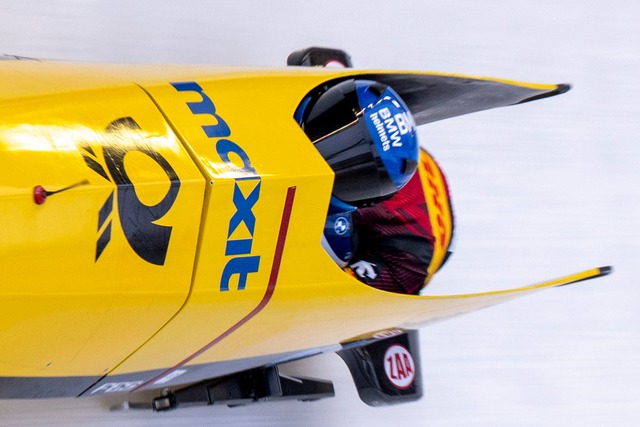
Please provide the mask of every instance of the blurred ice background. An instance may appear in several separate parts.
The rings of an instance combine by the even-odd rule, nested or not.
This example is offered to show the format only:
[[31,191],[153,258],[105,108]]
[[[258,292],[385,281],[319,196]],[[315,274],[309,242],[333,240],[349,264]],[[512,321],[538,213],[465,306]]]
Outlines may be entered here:
[[364,1],[328,0],[234,1],[182,0],[178,2],[143,0],[0,0],[0,53],[71,60],[147,63],[197,63],[280,66],[291,51],[313,45],[345,48],[357,67],[429,70],[492,76],[524,81],[574,84],[570,93],[534,103],[475,114],[428,125],[421,132],[422,144],[434,154],[450,179],[457,216],[457,252],[426,292],[436,294],[475,292],[529,284],[596,266],[613,264],[617,271],[608,278],[551,291],[426,328],[421,332],[425,396],[420,402],[388,408],[369,408],[359,401],[347,369],[335,354],[297,363],[289,369],[335,381],[336,398],[313,403],[288,402],[240,408],[206,407],[161,414],[141,412],[110,413],[108,399],[0,401],[0,425],[137,425],[436,426],[637,426],[640,397],[640,267],[636,266],[640,249],[640,171],[640,2],[629,0],[446,1]]

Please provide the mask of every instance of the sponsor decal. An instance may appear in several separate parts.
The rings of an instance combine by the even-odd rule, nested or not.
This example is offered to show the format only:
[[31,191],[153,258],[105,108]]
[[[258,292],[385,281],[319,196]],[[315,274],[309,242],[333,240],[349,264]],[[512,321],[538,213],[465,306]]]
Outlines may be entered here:
[[187,370],[185,369],[177,369],[173,371],[172,371],[166,375],[157,380],[152,384],[156,385],[160,385],[165,384],[187,372]]
[[439,190],[444,187],[443,179],[439,177],[434,169],[429,162],[423,159],[422,162],[424,169],[428,186],[432,193],[430,209],[432,209],[435,215],[436,220],[432,223],[433,233],[436,238],[436,245],[444,251],[446,243],[446,229],[444,217],[446,216],[444,203],[447,203],[446,196],[443,191]]
[[[253,212],[253,208],[259,200],[261,187],[261,178],[257,173],[246,151],[239,144],[227,138],[232,136],[232,130],[225,120],[217,111],[215,104],[198,83],[193,82],[175,82],[170,84],[179,92],[194,92],[200,95],[201,101],[186,103],[192,114],[207,116],[207,123],[213,118],[216,124],[201,125],[204,134],[214,142],[216,153],[234,175],[234,188],[232,200],[236,212],[229,219],[225,254],[227,260],[219,281],[219,287],[221,291],[229,291],[232,278],[237,277],[237,290],[244,290],[249,275],[258,271],[260,264],[261,256],[252,253],[253,239],[255,231],[256,218]],[[241,226],[249,231],[249,237],[240,238],[236,237],[236,232]],[[242,165],[238,166],[231,158],[232,154],[234,158],[239,159]]]
[[110,393],[127,392],[132,390],[143,383],[143,381],[129,381],[127,382],[108,382],[103,384],[91,391],[91,395],[98,393]]
[[404,333],[404,331],[400,329],[389,329],[391,330],[386,330],[380,331],[374,334],[372,338],[380,339],[384,339],[389,338],[400,335]]
[[397,344],[393,344],[386,350],[384,357],[384,367],[386,375],[390,382],[398,389],[407,389],[413,384],[415,377],[415,364],[412,355],[404,346]]
[[343,235],[349,231],[349,222],[346,218],[342,217],[339,217],[335,220],[334,225],[334,231],[335,231],[337,235]]
[[363,260],[357,262],[350,265],[350,268],[361,278],[365,280],[369,279],[373,280],[377,278],[378,272],[377,265]]
[[[383,151],[387,151],[393,147],[402,147],[401,136],[410,132],[413,127],[413,122],[410,116],[405,112],[396,114],[392,114],[389,108],[385,107],[370,113],[369,119],[378,134],[379,139],[382,145]],[[397,108],[401,108],[399,103],[389,97],[385,97],[384,100],[391,100]]]
[[[98,236],[96,244],[95,261],[97,262],[110,243],[114,222],[119,224],[130,246],[139,257],[147,262],[157,265],[164,265],[171,237],[172,227],[155,223],[165,216],[173,206],[179,192],[181,183],[174,169],[165,158],[148,143],[140,132],[140,127],[132,117],[124,117],[114,121],[106,127],[106,133],[114,138],[123,140],[123,144],[111,144],[102,146],[102,153],[97,152],[87,144],[81,146],[81,154],[87,166],[103,178],[115,185],[115,189],[109,194],[98,213]],[[161,201],[154,205],[146,205],[138,196],[135,186],[129,177],[126,167],[125,157],[132,152],[143,153],[157,163],[166,175],[170,183],[167,192]]]

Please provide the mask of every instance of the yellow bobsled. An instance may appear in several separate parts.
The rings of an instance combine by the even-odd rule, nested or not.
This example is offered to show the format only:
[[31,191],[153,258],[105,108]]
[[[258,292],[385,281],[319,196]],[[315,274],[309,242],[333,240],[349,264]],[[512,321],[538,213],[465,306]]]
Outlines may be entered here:
[[[0,289],[0,399],[90,395],[170,387],[246,371],[316,354],[370,343],[437,321],[543,289],[605,275],[610,269],[594,269],[525,288],[471,295],[409,296],[378,291],[345,274],[323,250],[320,243],[334,174],[292,117],[303,96],[321,84],[356,77],[380,81],[393,87],[408,104],[418,124],[489,108],[520,103],[565,91],[567,86],[529,84],[467,76],[415,72],[338,70],[292,67],[280,69],[243,69],[218,67],[85,64],[5,58],[0,61],[0,267],[3,272]],[[403,371],[392,371],[390,378],[416,369],[405,363]]]

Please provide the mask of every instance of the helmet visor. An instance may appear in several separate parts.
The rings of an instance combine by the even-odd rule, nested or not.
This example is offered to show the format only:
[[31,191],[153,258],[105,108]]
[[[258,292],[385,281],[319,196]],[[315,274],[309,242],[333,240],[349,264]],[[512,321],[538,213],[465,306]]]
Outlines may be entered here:
[[358,111],[352,121],[314,141],[315,146],[335,172],[335,178],[333,194],[342,201],[353,205],[360,206],[386,198],[392,195],[397,191],[397,187],[389,175],[379,155],[366,123],[362,111]]

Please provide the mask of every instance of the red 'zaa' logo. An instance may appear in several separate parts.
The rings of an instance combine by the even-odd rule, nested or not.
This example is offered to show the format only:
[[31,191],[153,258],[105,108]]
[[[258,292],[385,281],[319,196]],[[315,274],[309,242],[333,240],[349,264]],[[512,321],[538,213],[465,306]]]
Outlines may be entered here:
[[399,389],[404,389],[408,388],[413,384],[415,377],[415,366],[413,358],[408,350],[404,347],[395,343],[389,347],[385,353],[384,358],[384,367],[387,377],[394,386]]

